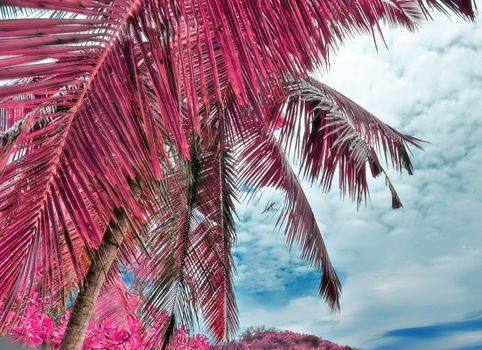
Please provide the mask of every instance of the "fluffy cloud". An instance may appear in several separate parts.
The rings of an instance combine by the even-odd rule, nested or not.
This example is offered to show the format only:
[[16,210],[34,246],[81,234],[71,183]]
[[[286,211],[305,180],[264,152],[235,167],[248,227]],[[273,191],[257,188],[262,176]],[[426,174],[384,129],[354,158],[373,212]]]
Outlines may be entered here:
[[[388,50],[382,47],[377,52],[370,38],[362,38],[348,43],[333,60],[330,73],[322,77],[325,82],[347,95],[396,128],[428,141],[424,152],[414,151],[416,172],[413,177],[391,174],[405,207],[396,211],[390,210],[390,197],[382,179],[372,180],[371,201],[357,212],[354,204],[347,200],[340,202],[338,193],[324,194],[316,188],[305,187],[316,216],[323,232],[336,268],[343,273],[344,287],[341,313],[331,314],[316,295],[318,276],[285,247],[282,234],[273,229],[275,219],[261,215],[266,200],[239,208],[239,239],[236,255],[238,264],[237,291],[240,300],[241,326],[264,325],[314,333],[328,339],[366,349],[405,348],[407,341],[389,335],[392,330],[410,328],[464,320],[467,314],[480,308],[480,291],[482,287],[482,255],[480,214],[482,210],[482,143],[482,23],[468,23],[439,16],[415,34],[399,30],[384,32]],[[445,349],[480,344],[480,330],[442,334],[422,342],[424,349]],[[417,348],[417,337],[409,343]],[[268,197],[279,199],[276,194],[268,193]]]

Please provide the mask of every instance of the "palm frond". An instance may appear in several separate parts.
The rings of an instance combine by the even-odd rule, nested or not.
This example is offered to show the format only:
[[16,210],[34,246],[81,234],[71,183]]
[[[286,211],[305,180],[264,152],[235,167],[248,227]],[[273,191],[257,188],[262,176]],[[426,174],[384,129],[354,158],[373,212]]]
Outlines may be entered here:
[[281,209],[277,225],[285,228],[286,239],[289,247],[296,243],[300,247],[302,257],[308,261],[312,266],[322,272],[322,277],[319,290],[320,294],[328,303],[332,309],[338,309],[341,292],[341,283],[330,261],[326,247],[314,215],[298,179],[279,144],[272,133],[265,127],[257,125],[253,129],[245,145],[240,152],[239,156],[240,164],[240,173],[239,178],[242,184],[248,185],[253,191],[265,187],[272,187],[283,190],[285,194],[284,207]]
[[146,269],[140,272],[146,302],[143,308],[149,326],[162,314],[167,312],[171,318],[171,322],[159,331],[150,332],[152,346],[167,345],[166,339],[170,338],[171,323],[190,325],[198,319],[198,313],[201,314],[208,330],[216,340],[220,341],[233,336],[238,324],[237,309],[234,294],[232,277],[233,263],[231,255],[231,248],[235,239],[234,210],[232,198],[234,192],[231,160],[226,150],[222,150],[218,136],[218,142],[202,145],[198,141],[194,141],[190,159],[185,167],[179,168],[179,177],[174,179],[169,207],[159,219],[155,221],[155,228],[151,233],[153,239],[148,245],[149,256],[144,258]]
[[[15,126],[0,151],[1,155],[0,221],[1,233],[0,245],[3,252],[13,243],[19,250],[15,256],[6,256],[0,271],[0,276],[10,283],[19,278],[26,281],[33,272],[32,265],[24,272],[25,257],[32,254],[35,240],[48,241],[54,227],[67,226],[67,222],[71,222],[85,247],[96,248],[101,241],[104,230],[112,216],[114,208],[122,207],[133,221],[143,221],[147,215],[135,202],[129,188],[128,179],[138,178],[144,183],[153,184],[161,177],[159,162],[161,153],[156,143],[147,143],[148,136],[157,133],[151,129],[156,122],[146,110],[144,96],[145,86],[139,83],[140,79],[136,70],[137,63],[135,42],[128,40],[130,33],[117,33],[124,38],[111,47],[96,75],[96,82],[84,81],[91,86],[88,94],[83,89],[67,88],[47,98],[48,103],[56,102],[56,107],[38,105],[28,106],[29,112],[19,121],[6,115],[5,121],[23,124],[19,132]],[[0,289],[2,297],[9,292],[9,287],[4,285]],[[3,100],[8,103],[30,99]],[[38,126],[41,120],[48,120],[48,123]],[[157,202],[153,193],[150,202]],[[45,80],[49,84],[54,78]],[[13,87],[2,87],[3,91]],[[32,88],[32,84],[27,84],[28,89]],[[79,259],[72,254],[71,259]],[[70,264],[79,265],[74,260]],[[5,236],[8,232],[9,241]]]
[[[192,260],[188,253],[191,245],[195,242],[192,233],[200,223],[200,219],[195,210],[195,200],[196,190],[199,180],[199,161],[197,148],[192,149],[189,161],[179,160],[179,167],[168,175],[170,183],[170,201],[166,207],[161,209],[149,224],[150,239],[147,245],[148,255],[141,256],[140,268],[137,272],[138,283],[145,302],[142,308],[142,317],[147,328],[153,331],[149,333],[151,346],[166,348],[170,341],[176,325],[185,324],[191,326],[197,319],[197,311],[194,293],[189,282],[189,268],[196,268],[198,262]],[[169,315],[169,322],[156,327],[161,316],[165,314]]]
[[109,320],[116,327],[122,327],[126,328],[128,325],[128,321],[136,317],[136,312],[141,303],[141,298],[128,289],[123,280],[118,266],[114,264],[109,271],[106,281],[96,302],[93,315],[95,319],[102,321],[103,320]]
[[452,12],[462,17],[473,20],[475,18],[476,6],[476,2],[473,0],[418,0],[418,4],[421,8],[425,14],[429,16],[429,9],[435,9],[442,12],[447,13]]
[[300,82],[288,83],[287,88],[291,93],[285,105],[281,104],[275,108],[274,119],[283,118],[279,141],[288,152],[294,147],[294,154],[300,162],[301,173],[312,182],[319,182],[326,192],[331,188],[334,176],[338,174],[341,193],[347,194],[359,204],[366,198],[368,193],[367,164],[373,177],[384,174],[389,188],[392,194],[392,206],[397,209],[402,204],[379,159],[381,157],[400,171],[404,168],[410,175],[414,171],[409,156],[409,145],[421,148],[422,141],[401,133],[384,123],[355,103],[335,90],[313,79]]
[[[226,134],[226,118],[221,107],[218,113],[213,113],[209,121],[211,130],[203,132],[206,142],[201,157],[203,180],[200,184],[199,203],[199,210],[210,225],[203,225],[199,227],[202,231],[200,237],[201,249],[193,249],[191,254],[197,254],[208,275],[202,280],[195,280],[199,287],[199,299],[203,313],[203,319],[209,332],[216,341],[228,340],[234,336],[238,325],[238,312],[234,292],[233,279],[234,263],[231,252],[236,240],[236,231],[234,218],[235,214],[234,202],[236,198],[235,171],[234,160],[231,153],[229,138]],[[215,135],[214,139],[209,138],[205,133],[211,133]]]

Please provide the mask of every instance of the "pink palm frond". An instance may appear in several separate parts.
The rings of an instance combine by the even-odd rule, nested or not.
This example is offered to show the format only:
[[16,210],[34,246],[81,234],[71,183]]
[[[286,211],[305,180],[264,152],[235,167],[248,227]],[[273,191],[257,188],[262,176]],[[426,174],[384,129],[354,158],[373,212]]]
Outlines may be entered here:
[[[373,177],[384,174],[392,196],[393,208],[401,207],[401,203],[380,161],[382,157],[397,170],[405,169],[410,175],[414,171],[409,156],[409,144],[421,149],[422,141],[401,133],[384,123],[348,98],[322,83],[311,79],[305,81],[286,84],[291,96],[283,106],[287,110],[282,114],[283,124],[280,130],[280,143],[289,151],[293,147],[296,158],[300,161],[301,173],[312,182],[319,182],[324,190],[328,191],[331,187],[334,175],[338,173],[340,189],[343,195],[347,193],[359,204],[368,194],[367,172],[367,164]],[[274,119],[281,117],[281,110],[277,109]]]
[[242,150],[239,159],[241,160],[240,177],[241,182],[253,190],[265,187],[272,187],[283,190],[285,194],[285,201],[280,213],[277,225],[285,228],[286,239],[289,247],[296,243],[300,246],[302,257],[307,260],[310,264],[322,273],[319,291],[321,296],[326,300],[332,309],[338,309],[341,292],[341,283],[332,265],[322,236],[312,210],[297,177],[278,142],[270,132],[260,127],[256,127],[256,131],[251,133],[248,141]]
[[106,283],[103,287],[103,289],[97,300],[94,310],[94,318],[98,323],[108,320],[114,327],[125,328],[129,327],[129,322],[138,318],[136,313],[141,303],[141,298],[128,288],[123,281],[121,275],[116,265],[109,272]]

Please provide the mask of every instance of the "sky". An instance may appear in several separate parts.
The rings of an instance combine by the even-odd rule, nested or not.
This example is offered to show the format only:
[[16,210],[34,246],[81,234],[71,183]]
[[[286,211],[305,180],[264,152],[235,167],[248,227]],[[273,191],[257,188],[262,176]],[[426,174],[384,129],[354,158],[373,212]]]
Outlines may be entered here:
[[238,207],[238,242],[234,253],[237,265],[236,288],[242,328],[261,325],[314,334],[338,343],[369,350],[401,349],[452,350],[482,349],[482,142],[482,22],[466,23],[458,18],[439,15],[416,33],[399,30],[385,30],[384,35],[388,49],[379,41],[378,52],[370,37],[357,38],[347,42],[332,59],[329,74],[320,74],[323,81],[351,98],[381,119],[399,130],[429,142],[423,151],[413,150],[414,176],[390,174],[405,207],[392,211],[390,195],[381,177],[371,181],[370,202],[358,210],[348,198],[341,200],[336,187],[328,195],[316,187],[304,186],[328,247],[332,261],[343,282],[341,312],[332,314],[316,293],[320,276],[299,259],[295,249],[290,253],[284,242],[283,233],[274,229],[275,217],[261,213],[269,199],[281,200],[281,195],[267,189],[261,199]]

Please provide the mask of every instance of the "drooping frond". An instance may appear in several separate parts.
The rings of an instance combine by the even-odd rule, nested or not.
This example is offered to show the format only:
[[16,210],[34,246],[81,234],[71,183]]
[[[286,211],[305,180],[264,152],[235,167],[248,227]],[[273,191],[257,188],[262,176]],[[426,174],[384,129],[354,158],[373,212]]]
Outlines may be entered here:
[[152,240],[148,245],[149,256],[144,257],[147,271],[143,269],[139,275],[144,286],[143,291],[146,301],[143,310],[143,317],[147,319],[150,326],[163,313],[170,314],[171,322],[159,331],[150,332],[152,346],[167,346],[173,321],[177,327],[182,324],[191,325],[201,313],[207,329],[216,340],[220,341],[233,336],[238,324],[237,311],[232,282],[233,264],[231,253],[231,248],[235,240],[232,197],[234,192],[231,160],[227,151],[222,149],[220,137],[216,137],[217,142],[205,144],[195,143],[187,167],[182,168],[186,173],[173,180],[170,206],[159,220],[155,220],[155,230],[151,230]]
[[426,14],[428,14],[428,10],[432,8],[445,13],[452,12],[462,17],[468,18],[473,20],[475,16],[476,4],[475,0],[418,0],[418,4],[424,12]]
[[[169,193],[170,201],[166,207],[161,209],[149,224],[150,239],[147,243],[147,249],[148,255],[141,257],[141,263],[137,276],[145,302],[142,309],[142,317],[147,328],[152,330],[149,334],[149,346],[166,348],[171,340],[175,326],[181,324],[192,325],[197,319],[197,307],[194,293],[189,282],[189,270],[198,266],[198,262],[191,259],[188,253],[195,240],[193,233],[202,220],[195,210],[197,188],[199,181],[199,148],[193,146],[189,160],[178,162],[179,168],[175,169],[167,176],[171,184]],[[160,316],[168,314],[169,321],[159,324]]]
[[338,92],[312,79],[294,81],[290,79],[285,84],[288,94],[286,101],[274,101],[251,112],[259,114],[252,125],[243,129],[242,146],[239,146],[238,155],[241,183],[254,191],[264,187],[273,187],[285,191],[285,202],[280,214],[277,224],[285,227],[286,235],[289,246],[296,242],[301,248],[302,256],[324,273],[319,291],[333,308],[338,307],[341,285],[331,264],[320,232],[311,209],[297,177],[286,157],[292,153],[299,160],[302,174],[312,182],[320,182],[325,191],[330,189],[334,175],[338,174],[341,193],[348,193],[359,204],[368,192],[367,171],[367,164],[373,176],[385,174],[387,184],[392,194],[392,207],[397,208],[401,206],[400,200],[379,159],[380,153],[397,169],[405,168],[411,175],[412,167],[408,154],[408,143],[420,147],[421,141],[398,132]]
[[[139,48],[128,29],[115,32],[115,45],[98,46],[91,36],[100,34],[102,43],[110,37],[109,20],[104,26],[109,29],[96,30],[77,46],[71,44],[59,49],[63,56],[52,62],[3,69],[1,73],[32,71],[37,77],[34,82],[0,87],[2,96],[11,96],[0,102],[5,123],[21,123],[20,131],[11,134],[0,150],[1,201],[0,208],[0,250],[4,255],[0,276],[6,283],[0,287],[0,297],[11,295],[9,284],[27,285],[35,265],[26,266],[28,255],[36,254],[37,241],[44,245],[54,242],[50,236],[58,232],[55,228],[73,227],[63,231],[78,236],[85,247],[96,248],[101,241],[104,230],[113,216],[114,208],[123,208],[133,222],[145,221],[147,214],[136,202],[130,190],[129,182],[135,178],[147,184],[155,183],[161,176],[159,165],[162,151],[155,142],[147,141],[160,132],[152,126],[158,122],[149,112],[144,96],[146,89],[142,82],[142,73],[138,68]],[[27,20],[23,30],[34,30],[35,26],[43,26],[38,21],[47,21],[43,27],[59,30],[78,31],[76,19],[65,24],[51,19]],[[14,52],[25,53],[25,58],[36,60],[39,56],[30,52],[43,47],[40,43],[27,44],[29,39],[15,41],[8,37],[0,50],[6,50],[16,43],[25,43],[25,48],[17,48]],[[54,256],[60,256],[64,247],[72,253],[64,265],[79,265],[80,254],[73,254],[67,243],[73,239],[65,236],[66,245],[49,247]],[[90,26],[101,25],[100,20],[81,19],[79,25]],[[60,264],[45,266],[48,272],[62,275]],[[56,46],[47,40],[44,54],[51,55]],[[114,24],[118,21],[120,7],[112,16]],[[16,254],[6,254],[12,245],[16,247]],[[50,284],[46,287],[52,290],[63,287]],[[0,22],[6,29],[12,21]],[[152,192],[150,201],[156,203],[155,196]]]
[[302,257],[322,273],[322,277],[319,290],[320,294],[328,303],[332,309],[338,309],[341,292],[341,284],[329,258],[327,250],[312,210],[297,177],[287,159],[282,149],[272,133],[266,128],[256,126],[249,136],[245,145],[240,152],[239,158],[240,162],[240,179],[241,183],[248,185],[253,191],[264,187],[272,187],[283,190],[285,194],[285,201],[280,213],[277,225],[285,227],[285,234],[289,248],[295,243],[300,247]]
[[355,103],[333,89],[312,79],[299,82],[287,82],[287,88],[290,92],[287,102],[278,106],[271,123],[282,123],[280,130],[280,141],[287,150],[294,149],[294,154],[300,161],[301,173],[312,182],[319,182],[324,190],[329,191],[336,173],[339,178],[339,185],[342,195],[347,193],[359,204],[366,198],[368,191],[367,164],[373,177],[384,174],[389,188],[392,193],[392,207],[399,208],[401,203],[380,161],[380,156],[400,171],[404,168],[411,175],[413,170],[409,155],[408,144],[421,148],[421,141],[397,131],[384,123]]
[[203,270],[208,272],[206,280],[193,280],[199,287],[198,297],[207,329],[216,341],[221,341],[230,339],[234,336],[238,326],[238,312],[234,294],[233,279],[234,263],[231,252],[236,240],[235,224],[234,219],[235,212],[234,205],[236,187],[235,182],[236,176],[234,172],[235,168],[228,136],[226,134],[226,121],[222,108],[218,113],[214,113],[206,129],[211,128],[209,132],[215,135],[212,140],[203,133],[205,142],[201,158],[202,162],[202,181],[200,185],[203,191],[199,205],[199,212],[211,225],[201,225],[200,247],[192,250],[192,254],[197,254],[203,266]]

